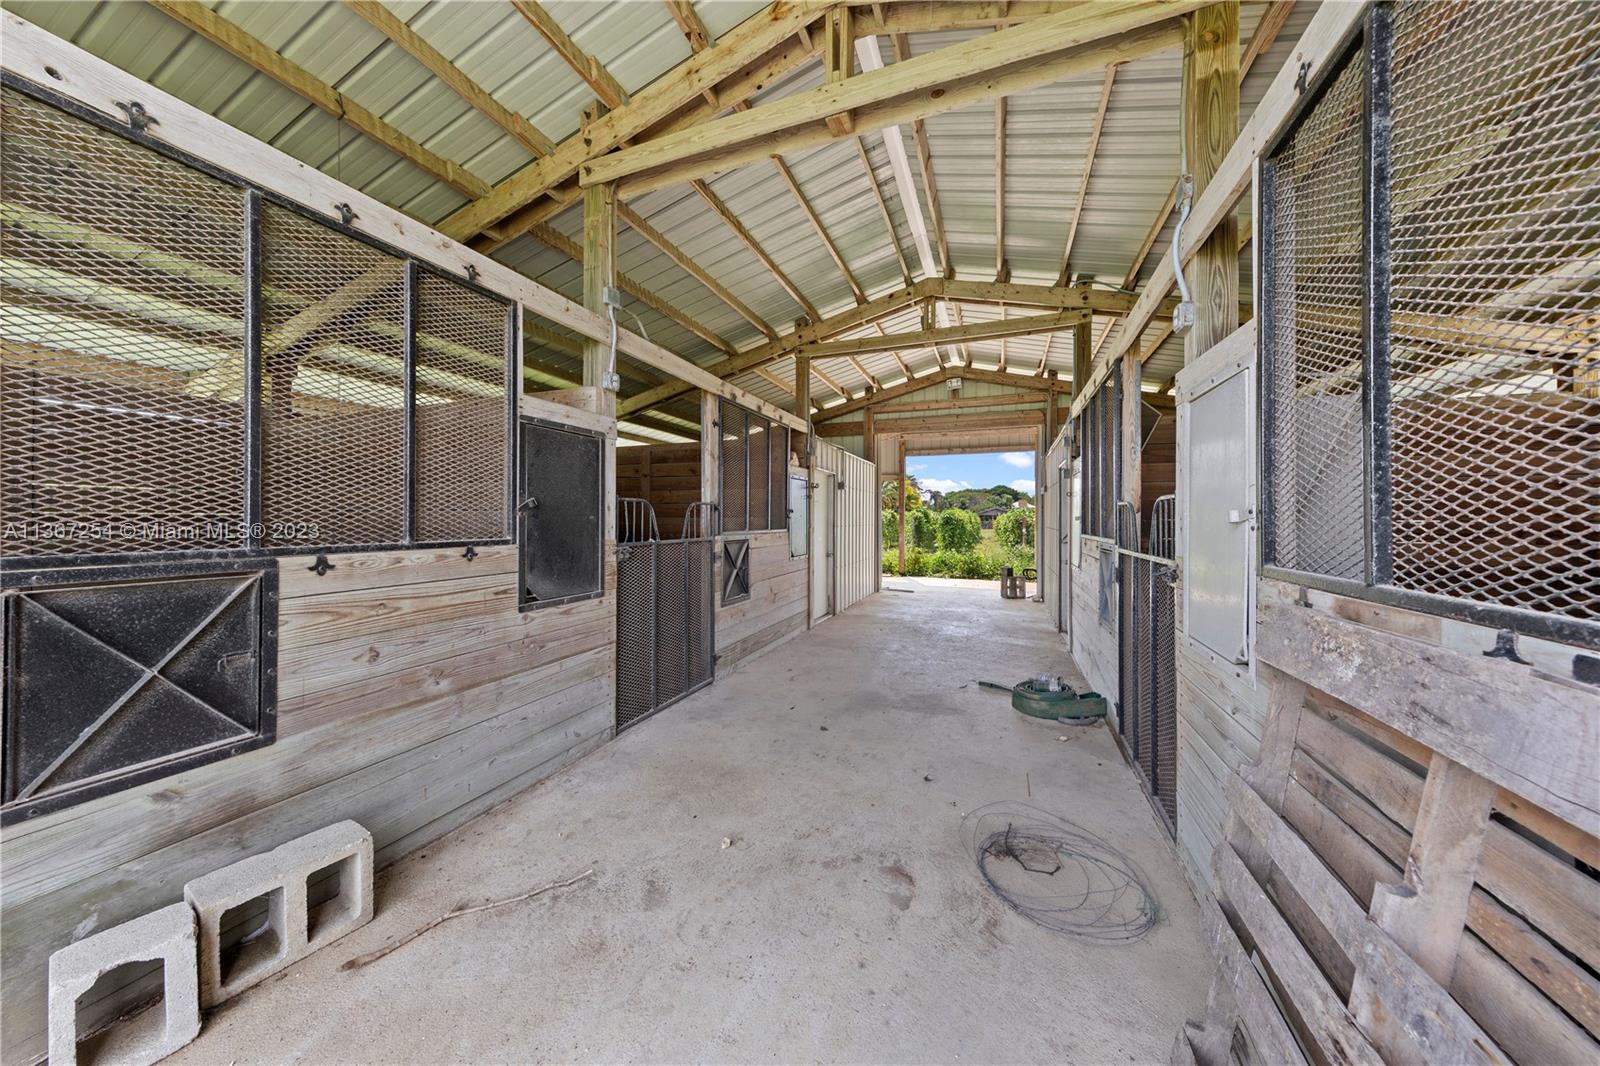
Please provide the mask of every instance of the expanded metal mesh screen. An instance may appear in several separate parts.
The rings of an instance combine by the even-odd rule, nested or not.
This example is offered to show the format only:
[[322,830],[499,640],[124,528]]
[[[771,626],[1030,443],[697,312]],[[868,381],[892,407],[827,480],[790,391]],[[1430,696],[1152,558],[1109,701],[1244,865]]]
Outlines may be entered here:
[[1404,3],[1394,9],[1390,444],[1392,452],[1393,582],[1398,587],[1600,621],[1600,166],[1600,19],[1591,3],[1528,2],[1517,6],[1517,31],[1505,33],[1504,10],[1470,3]]
[[1118,375],[1112,374],[1088,401],[1079,421],[1083,480],[1083,508],[1082,531],[1085,535],[1114,539],[1117,535],[1117,502],[1120,495],[1121,445],[1121,389]]
[[620,732],[710,682],[713,674],[713,540],[697,539],[643,541],[618,548],[618,675],[616,726]]
[[277,205],[264,205],[261,216],[263,413],[262,418],[262,517],[269,545],[395,543],[404,537],[406,262]]
[[[12,558],[207,550],[302,550],[507,538],[510,479],[509,304],[292,209],[240,180],[99,119],[9,85],[0,91],[0,531],[0,554]],[[407,486],[407,421],[415,416],[415,479]],[[415,351],[415,404],[408,407],[408,347]],[[417,343],[408,346],[407,299],[415,300]],[[407,487],[414,489],[414,529],[407,528]],[[407,270],[421,274],[408,294]],[[260,428],[258,461],[251,418]]]
[[720,508],[723,530],[736,532],[784,529],[787,521],[787,494],[786,483],[790,442],[788,429],[724,399],[719,406],[721,429],[720,475],[722,494]]
[[228,548],[242,545],[244,425],[244,191],[7,87],[0,94],[0,470],[0,555],[17,556]]
[[506,536],[507,507],[506,476],[510,443],[506,403],[506,356],[510,326],[508,304],[448,278],[424,270],[417,275],[415,321],[415,540],[424,541],[491,539]]
[[1289,568],[1353,579],[1364,577],[1365,565],[1363,387],[1364,341],[1362,312],[1366,279],[1363,254],[1364,70],[1357,54],[1337,75],[1266,166],[1266,197],[1273,224],[1262,254],[1264,297],[1268,310],[1262,358],[1270,363],[1269,427],[1274,507],[1269,562]]
[[1467,2],[1410,0],[1370,9],[1362,39],[1263,169],[1265,435],[1268,565],[1385,588],[1385,596],[1416,606],[1593,644],[1600,611],[1600,273],[1600,126],[1593,117],[1600,92],[1600,23],[1591,4],[1546,0],[1518,5],[1518,32],[1505,35],[1501,9]]
[[[1123,740],[1155,800],[1167,816],[1169,829],[1176,825],[1177,723],[1175,633],[1175,567],[1143,556],[1119,554],[1119,674],[1119,727]],[[1131,507],[1121,507],[1119,511],[1118,546],[1138,551],[1139,532],[1137,519]]]

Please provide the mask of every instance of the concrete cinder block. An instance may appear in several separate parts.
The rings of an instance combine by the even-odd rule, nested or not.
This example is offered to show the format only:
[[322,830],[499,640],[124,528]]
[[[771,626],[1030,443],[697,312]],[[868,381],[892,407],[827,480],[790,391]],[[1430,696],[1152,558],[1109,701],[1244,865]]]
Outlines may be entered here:
[[95,1065],[147,1066],[168,1056],[194,1039],[200,1031],[195,915],[187,904],[177,903],[93,935],[56,951],[49,959],[49,1060],[52,1066],[76,1066],[78,1060],[77,1003],[101,976],[126,963],[160,961],[163,974],[163,1002],[114,1027],[94,1058]]
[[[343,821],[190,881],[183,892],[198,921],[199,991],[201,1004],[208,1008],[241,992],[370,921],[373,914],[373,841],[370,833],[355,821]],[[259,899],[266,899],[264,915],[255,916],[258,926],[248,931],[225,963],[221,946],[229,912]],[[308,880],[330,867],[337,867],[338,895],[312,910]],[[327,897],[328,887],[319,885],[318,896]]]

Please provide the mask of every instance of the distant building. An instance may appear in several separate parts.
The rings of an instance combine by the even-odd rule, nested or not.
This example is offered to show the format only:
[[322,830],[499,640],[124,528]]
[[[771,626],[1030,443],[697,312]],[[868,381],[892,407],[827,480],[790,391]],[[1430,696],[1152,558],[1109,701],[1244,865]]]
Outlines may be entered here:
[[993,506],[979,511],[981,529],[992,529],[996,518],[1007,512],[1010,508],[1006,506]]

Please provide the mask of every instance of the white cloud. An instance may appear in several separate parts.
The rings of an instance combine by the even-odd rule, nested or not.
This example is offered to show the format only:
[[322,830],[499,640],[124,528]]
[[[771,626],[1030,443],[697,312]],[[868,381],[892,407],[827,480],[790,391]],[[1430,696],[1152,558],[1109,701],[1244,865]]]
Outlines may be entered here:
[[915,474],[927,470],[927,465],[920,463],[912,463],[907,466],[908,473]]
[[927,490],[945,493],[971,488],[970,484],[966,482],[960,482],[948,479],[930,478],[920,480],[920,485]]
[[1029,479],[1025,478],[1015,480],[1009,483],[1009,486],[1019,492],[1033,495],[1036,490],[1036,483],[1034,479]]
[[1024,469],[1032,468],[1035,464],[1033,454],[1026,452],[1008,452],[1001,455],[1002,461],[1011,466]]

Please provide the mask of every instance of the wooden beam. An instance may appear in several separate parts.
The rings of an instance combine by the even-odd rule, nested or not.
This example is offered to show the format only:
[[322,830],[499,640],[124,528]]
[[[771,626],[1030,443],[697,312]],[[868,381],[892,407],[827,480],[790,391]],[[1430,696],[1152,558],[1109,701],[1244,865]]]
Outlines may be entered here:
[[[715,114],[714,105],[692,106],[706,89],[716,89],[724,81],[738,82],[737,89],[723,86],[719,96],[738,100],[803,62],[810,52],[790,43],[796,29],[818,16],[824,5],[813,0],[774,4],[751,16],[704,51],[697,53],[635,94],[627,104],[613,110],[561,142],[548,158],[538,160],[495,185],[493,190],[446,219],[439,229],[456,240],[469,238],[530,205],[543,210],[553,210],[535,202],[575,175],[585,159],[608,151],[658,124],[680,121],[691,127]],[[518,233],[544,217],[522,217],[510,227]]]
[[1132,308],[1135,298],[1131,295],[1094,287],[1088,284],[1059,286],[973,281],[958,279],[934,279],[928,283],[927,295],[958,302],[1005,303],[1013,306],[1060,310],[1075,308],[1088,308],[1101,313],[1124,313]]
[[813,362],[809,361],[801,361],[805,365],[810,366],[811,373],[830,389],[846,401],[852,398],[850,393],[834,379]]
[[821,220],[805,196],[792,172],[781,156],[774,156],[772,160],[783,181],[809,221],[821,242],[840,271],[851,290],[857,305],[865,303],[866,298],[864,291],[834,242],[827,232]]
[[[1239,91],[1239,10],[1237,0],[1229,0],[1203,8],[1189,17],[1183,69],[1183,127],[1185,156],[1197,198],[1205,192],[1238,135]],[[1185,363],[1192,362],[1239,326],[1238,306],[1240,287],[1238,229],[1235,214],[1230,211],[1219,218],[1210,235],[1198,249],[1190,269],[1192,297],[1196,306],[1196,322],[1185,337]]]
[[[857,10],[854,31],[858,38],[864,36],[940,32],[958,29],[997,28],[1018,24],[1069,9],[1075,0],[1014,0],[1010,2],[943,0],[931,3],[926,0],[904,0],[900,2],[881,3],[870,0],[846,0]],[[871,12],[861,11],[862,7],[869,7]]]
[[1107,65],[1095,117],[1092,126],[1070,224],[1066,236],[1057,285],[1064,286],[1070,281],[1070,259],[1076,236],[1082,220],[1083,210],[1097,152],[1103,131],[1118,64]]
[[858,154],[880,213],[890,243],[901,271],[904,284],[909,287],[913,282],[908,262],[900,245],[888,207],[862,139],[858,136],[855,141]]
[[822,317],[817,309],[788,277],[725,203],[716,195],[704,181],[696,180],[690,183],[694,189],[733,233],[762,263],[797,304],[816,322]]
[[[730,353],[736,351],[735,347],[704,325],[686,315],[667,301],[619,271],[616,275],[616,286],[652,309],[682,326],[721,350]],[[583,249],[579,244],[548,225],[541,224],[530,229],[529,233],[534,239],[580,263],[583,263]]]
[[[1089,348],[1089,338],[1092,327],[1092,321],[1085,321],[1076,327],[1073,334],[1072,365],[1072,375],[1071,382],[1073,395],[1075,398],[1086,382],[1092,357]],[[1107,334],[1112,327],[1108,324],[1106,331]]]
[[927,349],[942,344],[957,344],[1015,336],[1037,335],[1071,328],[1088,317],[1089,312],[1082,310],[1070,310],[1051,315],[1032,315],[1021,318],[984,322],[878,337],[868,337],[803,345],[792,353],[798,360],[869,354],[895,350]]
[[[847,6],[836,5],[824,17],[823,53],[824,79],[825,84],[842,83],[854,74],[854,40],[851,30],[852,20],[851,11]],[[825,116],[827,127],[837,136],[846,136],[853,132],[853,122],[848,110]]]
[[507,108],[377,0],[344,0],[349,8],[422,65],[481,113],[535,155],[549,155],[554,149],[555,143],[524,117]]
[[794,367],[795,380],[793,391],[795,412],[806,421],[805,433],[812,434],[812,402],[810,386],[810,375],[805,364],[796,361]]
[[1104,0],[852,77],[624,149],[584,164],[579,173],[582,184],[621,180],[630,194],[739,166],[759,156],[829,142],[834,137],[822,117],[850,112],[856,131],[865,132],[1055,81],[1068,74],[1136,57],[1173,44],[1170,27],[1150,34],[1151,26],[1202,6],[1203,0]]
[[[708,29],[698,15],[691,0],[664,0],[669,13],[684,35],[693,53],[698,54],[710,46],[713,39]],[[707,88],[702,90],[701,95],[712,108],[718,108],[718,97],[714,89]]]
[[537,31],[567,64],[596,94],[607,107],[615,109],[626,103],[630,97],[626,91],[597,59],[576,45],[553,17],[535,0],[511,0],[512,5]]
[[[881,434],[909,435],[931,433],[977,432],[1042,426],[1044,417],[1043,410],[1022,411],[968,415],[932,415],[924,417],[888,419],[875,416],[875,429]],[[833,438],[859,435],[862,431],[858,421],[842,422],[829,421],[816,426],[816,435],[820,438]]]
[[1024,394],[983,396],[934,401],[888,402],[867,408],[877,416],[896,414],[922,413],[951,410],[972,410],[977,408],[1003,406],[1023,406],[1030,407],[1047,403],[1051,394],[1039,392],[1031,392]]
[[995,281],[1004,283],[1011,278],[1005,248],[1006,98],[1002,96],[995,99],[995,239],[996,250],[995,269]]
[[[818,422],[833,420],[858,411],[878,408],[892,401],[954,378],[1015,387],[1025,391],[1053,395],[1067,392],[1067,386],[1057,381],[994,371],[948,367],[857,398],[848,403],[827,408],[817,418]],[[1012,401],[1020,404],[1031,402],[1029,398],[1019,397]]]
[[195,0],[147,0],[155,8],[257,70],[445,184],[470,197],[481,197],[489,191],[489,184],[461,166],[430,151],[386,121],[266,45]]
[[1164,227],[1174,207],[1181,182],[1180,178],[1175,180],[1144,239],[1141,243],[1124,280],[1122,288],[1132,292],[1137,288],[1138,274],[1155,241]]
[[725,303],[771,339],[777,339],[777,334],[772,327],[682,250],[626,205],[619,204],[617,209],[620,218],[631,228],[660,250]]

